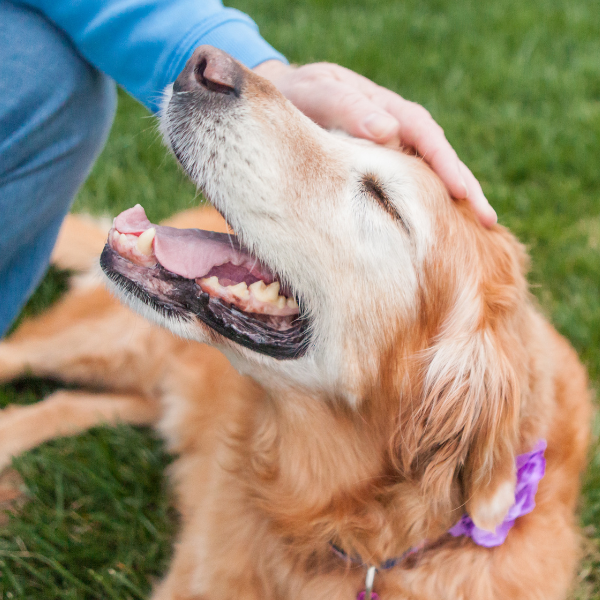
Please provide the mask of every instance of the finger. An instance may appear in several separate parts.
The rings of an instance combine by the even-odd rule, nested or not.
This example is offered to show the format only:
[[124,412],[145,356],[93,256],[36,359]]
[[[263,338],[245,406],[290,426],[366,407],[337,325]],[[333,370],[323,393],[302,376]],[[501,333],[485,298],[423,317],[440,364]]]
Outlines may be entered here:
[[367,139],[380,143],[386,143],[399,134],[400,123],[384,109],[376,104],[365,94],[351,85],[335,79],[325,81],[320,81],[318,86],[309,81],[298,84],[288,96],[297,107],[308,116],[324,127],[330,129],[341,129],[353,136]]
[[383,108],[400,123],[399,140],[403,145],[407,145],[415,149],[441,178],[453,197],[458,198],[467,198],[469,190],[461,169],[461,163],[456,153],[446,138],[442,128],[438,125],[425,108],[413,102],[408,101],[392,91],[377,85],[362,76],[345,69],[338,73],[342,80],[358,87],[377,105]]
[[446,138],[443,130],[435,121],[427,110],[421,106],[406,100],[387,90],[384,90],[372,99],[383,103],[386,110],[400,122],[400,140],[403,145],[407,145],[415,149],[441,178],[454,198],[465,198],[468,194],[468,187],[463,174],[458,156]]
[[465,164],[461,160],[460,165],[462,174],[466,182],[468,191],[467,199],[482,224],[487,227],[490,227],[497,223],[497,215],[495,211],[491,206],[483,193],[481,186],[478,181]]
[[[367,78],[352,71],[336,65],[329,65],[331,69],[331,75],[352,87],[359,89],[376,105],[382,108],[400,123],[399,140],[403,145],[407,145],[415,149],[435,171],[455,198],[467,198],[469,190],[462,172],[461,163],[456,153],[446,138],[443,130],[436,122],[425,108],[413,102],[408,101],[392,91],[377,85]],[[389,142],[393,135],[384,141]]]
[[[315,85],[315,80],[309,77],[303,82],[297,80],[287,96],[305,114],[326,128],[339,128],[355,136],[373,140],[379,143],[388,143],[396,138],[415,149],[437,173],[455,198],[467,198],[481,222],[488,227],[497,222],[497,215],[486,199],[478,181],[459,158],[447,140],[442,129],[433,119],[427,110],[417,104],[407,101],[400,96],[345,68],[325,63],[317,65],[308,65],[313,73],[318,69],[317,78],[320,85]],[[381,124],[390,123],[390,118],[394,124],[382,131]]]
[[443,130],[434,120],[426,109],[419,105],[405,100],[388,90],[384,89],[373,98],[375,102],[382,102],[386,109],[400,121],[400,141],[414,148],[430,165],[445,184],[454,198],[467,198],[483,226],[490,227],[498,221],[496,213],[487,200],[479,183],[472,173],[460,159],[445,137]]
[[479,184],[468,168],[460,160],[445,136],[443,130],[424,107],[406,100],[390,90],[378,86],[369,80],[351,71],[344,70],[338,74],[345,80],[355,86],[360,85],[365,94],[377,105],[383,108],[400,123],[399,140],[403,145],[408,145],[417,151],[439,176],[454,198],[469,198],[481,222],[487,226],[494,224],[497,220],[496,214],[485,198]]

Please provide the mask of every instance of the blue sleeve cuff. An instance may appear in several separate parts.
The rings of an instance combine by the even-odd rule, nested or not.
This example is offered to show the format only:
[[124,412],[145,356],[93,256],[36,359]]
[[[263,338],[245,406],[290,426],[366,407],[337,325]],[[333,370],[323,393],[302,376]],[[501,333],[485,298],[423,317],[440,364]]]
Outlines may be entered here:
[[[162,71],[161,90],[174,81],[195,49],[200,45],[207,44],[214,46],[228,53],[250,69],[268,60],[278,60],[288,65],[288,60],[261,37],[257,26],[247,15],[235,9],[227,8],[192,28],[185,36],[172,53]],[[159,98],[140,98],[154,113],[158,110],[160,103]]]
[[175,80],[196,47],[202,44],[210,44],[227,52],[251,69],[270,58],[286,62],[285,58],[275,50],[260,36],[257,26],[250,17],[235,9],[223,7],[221,0],[27,0],[27,4],[39,10],[69,36],[81,54],[92,64],[112,77],[130,93],[154,112],[158,110],[164,88]]

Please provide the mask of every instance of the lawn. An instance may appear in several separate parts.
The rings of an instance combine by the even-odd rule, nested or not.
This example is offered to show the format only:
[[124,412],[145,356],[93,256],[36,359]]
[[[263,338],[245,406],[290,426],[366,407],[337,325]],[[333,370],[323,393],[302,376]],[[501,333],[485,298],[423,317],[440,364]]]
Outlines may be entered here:
[[[236,0],[231,4],[253,15],[266,39],[297,63],[325,60],[340,63],[426,106],[444,128],[451,143],[480,180],[499,217],[527,246],[533,259],[530,280],[544,312],[571,341],[589,369],[592,388],[598,389],[600,378],[600,42],[598,31],[599,0],[497,0],[491,3],[472,0],[368,0],[340,3],[324,0]],[[123,427],[95,430],[80,437],[52,442],[13,461],[28,490],[28,500],[14,517],[0,525],[0,598],[44,599],[147,598],[152,584],[167,566],[177,517],[170,508],[168,488],[162,472],[170,460],[151,431]],[[154,121],[137,103],[121,93],[118,115],[108,144],[75,203],[74,210],[112,215],[138,202],[144,205],[151,220],[158,220],[201,201],[161,144]],[[574,599],[600,598],[600,449],[593,445],[579,514],[588,539]],[[49,381],[27,380],[0,387],[0,404],[35,402],[57,386]],[[65,288],[65,274],[51,271],[26,309],[33,313],[46,307]]]

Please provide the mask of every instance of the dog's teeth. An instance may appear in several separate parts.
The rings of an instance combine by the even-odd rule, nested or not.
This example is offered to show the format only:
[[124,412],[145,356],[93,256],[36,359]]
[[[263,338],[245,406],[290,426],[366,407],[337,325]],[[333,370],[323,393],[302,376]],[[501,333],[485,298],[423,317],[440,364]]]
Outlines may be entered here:
[[215,288],[219,286],[219,281],[217,276],[212,276],[212,277],[200,279],[200,283],[211,287]]
[[298,309],[298,305],[295,299],[293,298],[287,298],[287,306],[290,308]]
[[275,303],[278,300],[280,287],[280,282],[274,282],[266,287],[265,294],[268,299],[267,301]]
[[153,251],[152,245],[156,232],[155,228],[149,228],[142,233],[138,238],[136,244],[137,250],[142,254],[146,256],[150,256]]
[[279,281],[273,282],[268,286],[265,285],[264,281],[260,280],[250,285],[248,289],[252,292],[253,296],[259,301],[272,304],[280,308],[284,308],[286,305],[286,297],[279,295],[280,285]]
[[121,233],[119,236],[119,240],[120,244],[127,246],[129,242],[126,234]]
[[112,234],[112,237],[113,243],[117,243],[118,242],[120,237],[120,233],[115,229]]
[[244,299],[249,297],[250,293],[249,293],[247,284],[244,282],[242,282],[232,286],[227,286],[229,290],[233,293],[233,295],[240,299]]
[[280,286],[278,282],[274,282],[268,286],[265,285],[264,281],[260,280],[249,286],[249,289],[257,300],[267,303],[276,303]]
[[253,295],[256,299],[261,301],[265,301],[265,294],[266,286],[264,281],[260,280],[251,284],[248,288]]

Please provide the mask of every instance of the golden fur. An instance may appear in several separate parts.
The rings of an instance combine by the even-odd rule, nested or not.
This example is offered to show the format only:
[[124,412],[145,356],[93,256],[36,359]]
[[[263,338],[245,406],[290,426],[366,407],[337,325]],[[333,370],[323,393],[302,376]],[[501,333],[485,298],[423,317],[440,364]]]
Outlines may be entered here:
[[[156,423],[177,458],[171,473],[182,521],[171,569],[154,594],[155,600],[353,599],[364,586],[364,569],[348,566],[329,550],[330,540],[376,564],[426,539],[428,545],[397,568],[377,574],[376,590],[381,599],[440,600],[560,599],[566,596],[576,563],[577,539],[574,513],[587,446],[590,406],[585,373],[571,347],[535,312],[522,274],[526,263],[522,248],[499,226],[488,233],[476,224],[467,209],[448,205],[448,216],[460,225],[440,232],[433,255],[425,262],[419,302],[420,323],[409,339],[393,337],[373,349],[379,365],[374,377],[365,376],[363,402],[355,410],[333,398],[315,398],[290,388],[278,399],[251,379],[238,374],[215,348],[178,339],[165,330],[149,324],[118,303],[100,285],[84,280],[46,313],[23,324],[10,339],[0,344],[0,381],[16,377],[26,372],[105,389],[101,394],[61,390],[37,405],[5,409],[0,418],[0,459],[5,465],[11,457],[53,437],[74,433],[101,422]],[[495,494],[495,482],[513,478],[514,454],[529,450],[542,435],[548,440],[546,475],[540,484],[534,512],[519,519],[504,544],[494,549],[479,548],[469,540],[443,535],[466,508],[473,513]],[[460,322],[446,319],[462,279],[461,269],[480,269],[485,311],[465,337]],[[82,241],[81,226],[73,216],[66,224],[54,258],[60,264],[85,270],[101,247],[105,232],[88,232]],[[178,216],[171,225],[219,230],[227,227],[213,209],[197,209]],[[467,371],[458,367],[451,354],[439,365],[434,358],[447,341],[456,352],[470,352]],[[422,185],[438,186],[425,172]],[[450,259],[450,246],[461,254]],[[472,395],[485,392],[485,403]]]
[[[571,347],[543,320],[526,288],[524,250],[504,228],[483,229],[464,203],[452,203],[439,180],[419,159],[323,131],[287,103],[272,85],[214,48],[200,47],[179,77],[161,118],[168,140],[184,167],[256,255],[292,284],[311,320],[311,349],[303,358],[280,362],[238,346],[200,322],[170,320],[138,302],[137,307],[191,338],[219,345],[247,376],[241,376],[215,348],[179,339],[132,314],[87,276],[78,279],[67,296],[44,315],[25,324],[0,347],[0,381],[31,372],[104,389],[100,394],[61,390],[36,406],[5,410],[0,419],[0,462],[53,436],[79,431],[99,422],[155,423],[177,458],[170,473],[183,521],[170,570],[154,593],[155,600],[352,600],[364,586],[365,567],[349,564],[331,551],[330,542],[376,566],[419,546],[397,567],[378,573],[374,588],[382,600],[560,600],[567,594],[577,558],[577,532],[574,514],[587,445],[590,413],[586,374]],[[490,549],[446,533],[466,510],[477,525],[490,531],[501,523],[514,500],[515,456],[531,450],[540,438],[547,439],[547,472],[539,486],[535,510],[517,521],[503,545]],[[58,263],[86,270],[99,250],[102,234],[70,221],[54,255]],[[174,226],[225,230],[226,225],[211,208],[176,216]],[[238,88],[229,95],[203,87],[209,74]],[[384,194],[365,191],[365,177]]]

